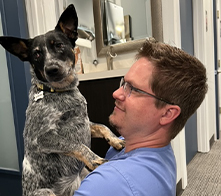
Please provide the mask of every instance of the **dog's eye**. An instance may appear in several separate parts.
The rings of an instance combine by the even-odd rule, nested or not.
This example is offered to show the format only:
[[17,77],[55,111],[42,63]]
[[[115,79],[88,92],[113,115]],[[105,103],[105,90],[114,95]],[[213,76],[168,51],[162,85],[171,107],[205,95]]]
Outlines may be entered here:
[[55,46],[56,48],[60,49],[64,47],[64,44],[62,43],[56,43]]
[[41,55],[41,51],[39,50],[35,50],[33,54],[35,60],[38,60]]

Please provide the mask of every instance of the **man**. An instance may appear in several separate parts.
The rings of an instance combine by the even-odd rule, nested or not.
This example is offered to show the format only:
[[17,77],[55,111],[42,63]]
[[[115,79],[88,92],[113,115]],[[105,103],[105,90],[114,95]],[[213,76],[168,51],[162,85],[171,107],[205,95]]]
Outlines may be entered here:
[[106,157],[109,161],[96,169],[87,176],[83,181],[79,189],[75,192],[74,196],[130,196],[134,195],[145,196],[176,196],[176,165],[173,151],[171,147],[170,142],[181,130],[190,116],[195,112],[202,102],[207,91],[207,83],[206,70],[202,63],[194,57],[190,56],[180,49],[161,43],[154,41],[146,41],[137,56],[137,60],[132,66],[126,75],[122,78],[119,89],[114,92],[115,106],[113,113],[109,117],[110,122],[118,131],[122,135],[126,142],[125,147],[122,151],[118,152],[112,148],[108,150]]

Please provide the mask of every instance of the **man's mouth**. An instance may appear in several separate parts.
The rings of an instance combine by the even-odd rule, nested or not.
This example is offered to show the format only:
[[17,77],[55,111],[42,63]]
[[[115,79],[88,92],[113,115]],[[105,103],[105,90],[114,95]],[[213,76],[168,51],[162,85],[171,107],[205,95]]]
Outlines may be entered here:
[[124,109],[120,108],[122,107],[120,106],[119,105],[116,101],[115,104],[115,108],[113,109],[119,110],[124,112]]

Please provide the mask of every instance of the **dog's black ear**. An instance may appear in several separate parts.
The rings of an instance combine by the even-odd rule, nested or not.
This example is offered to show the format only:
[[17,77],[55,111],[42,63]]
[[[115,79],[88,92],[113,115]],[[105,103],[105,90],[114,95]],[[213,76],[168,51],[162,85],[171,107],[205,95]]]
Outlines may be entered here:
[[55,30],[62,31],[70,40],[73,46],[75,46],[75,41],[77,40],[78,36],[77,28],[78,26],[78,19],[77,14],[75,8],[73,4],[70,4],[65,10],[60,17],[56,27],[55,26]]
[[23,61],[28,61],[28,40],[14,37],[1,36],[0,39],[0,44],[9,52],[18,57]]

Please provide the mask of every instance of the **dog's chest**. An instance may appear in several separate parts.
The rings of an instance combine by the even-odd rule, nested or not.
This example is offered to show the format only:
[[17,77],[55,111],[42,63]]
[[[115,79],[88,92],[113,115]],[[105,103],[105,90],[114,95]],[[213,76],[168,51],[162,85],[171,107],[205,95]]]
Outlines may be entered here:
[[[58,134],[63,137],[69,138],[69,140],[73,142],[77,141],[81,141],[87,145],[88,145],[90,138],[89,121],[87,113],[87,104],[85,98],[81,94],[78,89],[73,90],[75,91],[70,92],[58,93],[54,93],[44,92],[44,96],[35,101],[34,95],[39,92],[35,90],[30,92],[29,101],[29,105],[26,112],[26,123],[24,133],[24,139],[25,143],[30,145],[30,141],[33,141],[33,147],[35,141],[37,137],[44,134],[49,131],[54,130]],[[78,128],[75,127],[82,127]]]

